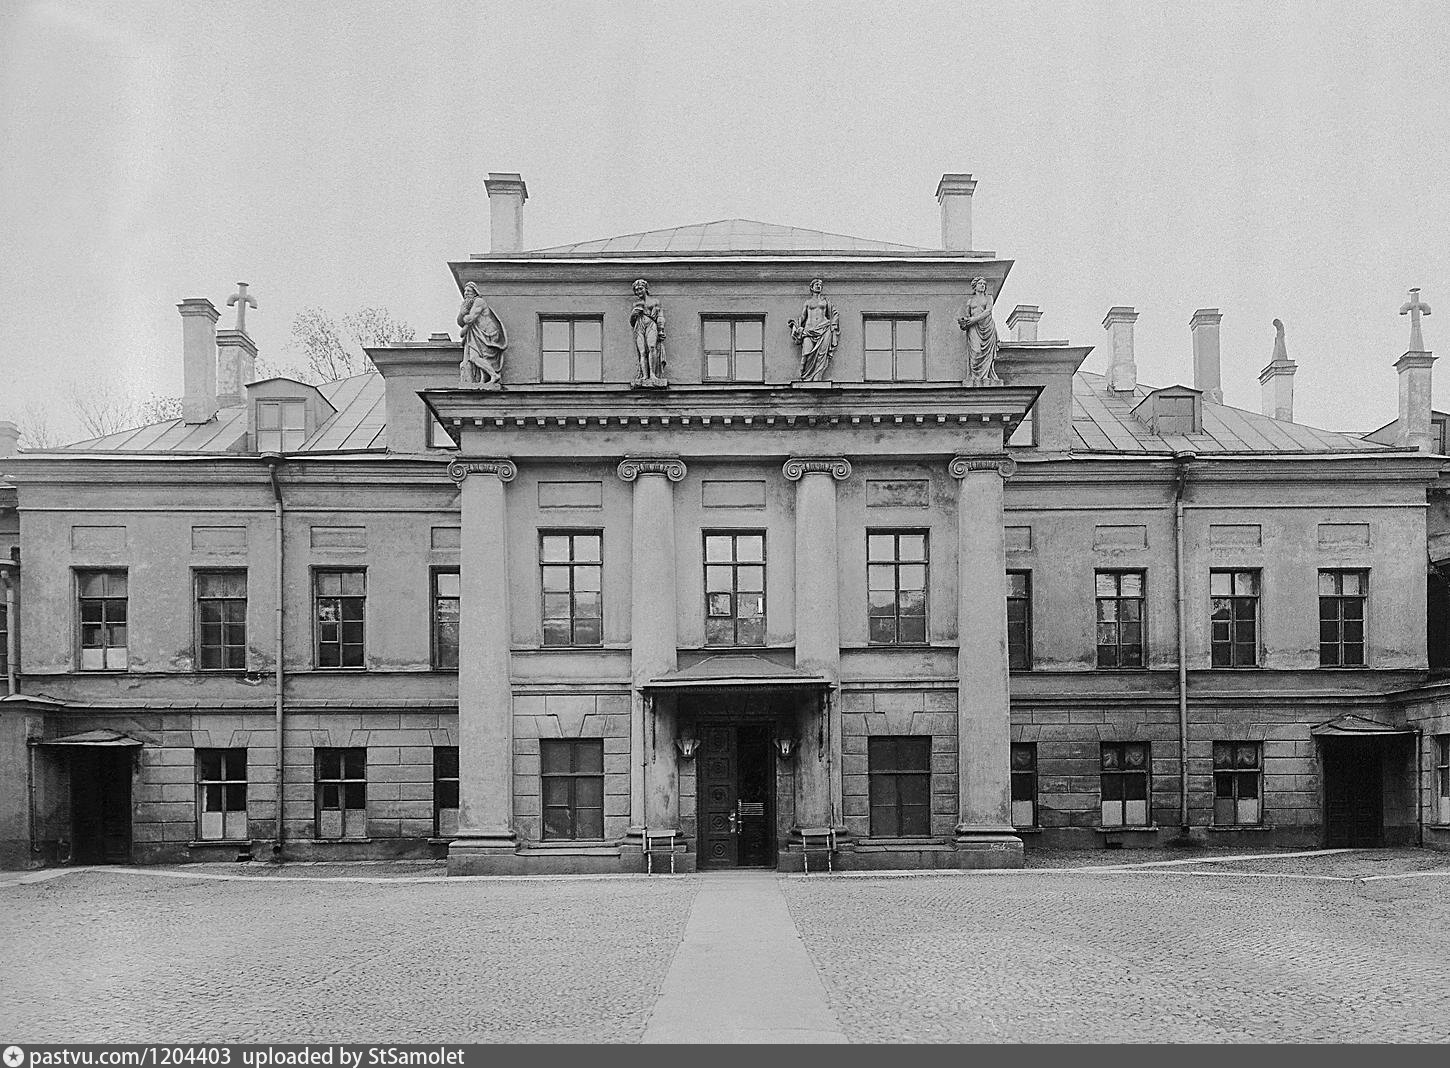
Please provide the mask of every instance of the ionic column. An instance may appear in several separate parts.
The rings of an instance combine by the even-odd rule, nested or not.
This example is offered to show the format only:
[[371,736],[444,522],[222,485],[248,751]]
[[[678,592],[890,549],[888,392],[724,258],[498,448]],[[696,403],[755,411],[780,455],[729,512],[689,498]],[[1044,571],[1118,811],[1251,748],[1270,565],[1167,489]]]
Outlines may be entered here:
[[627,458],[618,465],[618,477],[633,484],[631,598],[631,677],[632,683],[630,833],[639,834],[647,824],[651,829],[677,829],[679,825],[678,767],[674,743],[676,724],[673,710],[650,717],[643,686],[653,678],[677,668],[677,618],[673,484],[685,479],[686,465],[677,458]]
[[982,851],[968,866],[994,867],[1022,866],[1022,845],[1011,824],[1010,757],[1010,695],[1006,619],[1005,539],[1003,525],[1003,482],[1016,468],[1009,456],[957,456],[949,462],[949,474],[959,479],[957,567],[958,589],[958,779],[960,816],[956,832],[958,850]]
[[513,825],[513,719],[510,674],[511,629],[510,625],[505,485],[516,478],[516,466],[508,459],[460,460],[449,463],[448,473],[461,492],[460,621],[459,705],[459,834],[449,848],[449,872],[465,873],[478,867],[469,861],[481,854],[513,853],[516,843]]
[[[840,663],[840,624],[837,549],[837,482],[851,477],[851,464],[842,457],[792,458],[783,465],[785,479],[796,482],[795,543],[795,644],[797,669],[823,674],[834,690],[838,682]],[[803,827],[834,826],[837,821],[841,781],[839,701],[829,701],[806,720],[796,765],[796,823]],[[819,716],[831,717],[823,732]]]

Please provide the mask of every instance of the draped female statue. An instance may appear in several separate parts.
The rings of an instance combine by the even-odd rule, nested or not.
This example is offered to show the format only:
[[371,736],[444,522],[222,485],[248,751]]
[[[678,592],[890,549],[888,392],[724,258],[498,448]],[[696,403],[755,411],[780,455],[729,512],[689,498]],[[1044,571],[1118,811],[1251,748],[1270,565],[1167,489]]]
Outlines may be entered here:
[[470,282],[464,286],[464,298],[456,321],[461,330],[463,356],[460,366],[460,382],[461,386],[488,389],[501,389],[503,355],[508,343],[503,324],[479,294],[476,283]]
[[839,313],[823,296],[823,279],[817,278],[810,282],[810,294],[805,302],[800,321],[788,320],[792,337],[801,347],[800,381],[822,381],[828,374],[832,357],[839,339]]
[[994,386],[1003,384],[994,369],[999,347],[999,338],[993,317],[993,304],[988,292],[988,283],[981,277],[971,280],[971,294],[968,298],[964,316],[958,318],[958,324],[967,334],[968,361],[966,383],[970,386]]
[[647,388],[662,388],[669,385],[665,375],[665,318],[661,302],[650,294],[648,282],[642,278],[634,282],[632,288],[635,298],[630,315],[630,323],[633,328],[638,360],[638,374],[635,384]]

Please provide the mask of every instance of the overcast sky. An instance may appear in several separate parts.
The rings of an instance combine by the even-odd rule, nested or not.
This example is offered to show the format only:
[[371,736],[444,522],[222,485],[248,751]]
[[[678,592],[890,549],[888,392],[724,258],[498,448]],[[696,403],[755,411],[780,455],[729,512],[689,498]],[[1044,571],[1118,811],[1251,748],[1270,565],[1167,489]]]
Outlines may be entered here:
[[[975,245],[1016,261],[999,300],[999,322],[1017,302],[1043,307],[1042,336],[1098,346],[1085,367],[1103,369],[1106,308],[1136,306],[1139,379],[1156,386],[1191,381],[1189,317],[1200,306],[1222,310],[1225,400],[1256,411],[1276,315],[1287,323],[1300,422],[1366,431],[1395,417],[1395,361],[1408,345],[1408,320],[1396,314],[1412,285],[1441,313],[1424,321],[1427,346],[1450,349],[1450,3],[839,3],[168,3],[2,2],[0,33],[0,420],[49,403],[69,430],[64,396],[72,388],[181,393],[179,299],[206,296],[219,306],[244,278],[261,304],[246,323],[265,356],[285,361],[292,316],[314,304],[338,314],[382,304],[425,335],[452,327],[459,296],[445,263],[488,248],[485,173],[518,170],[528,183],[527,248],[732,216],[931,246],[940,242],[934,187],[944,170],[975,175]],[[1438,407],[1450,406],[1450,363],[1437,376]]]

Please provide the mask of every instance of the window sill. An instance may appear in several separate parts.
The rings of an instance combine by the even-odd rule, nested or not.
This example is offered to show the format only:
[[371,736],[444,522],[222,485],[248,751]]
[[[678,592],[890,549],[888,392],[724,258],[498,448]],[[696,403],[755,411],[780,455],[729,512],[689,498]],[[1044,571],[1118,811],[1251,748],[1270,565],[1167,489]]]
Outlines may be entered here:
[[1101,834],[1146,833],[1156,833],[1162,829],[1158,824],[1150,824],[1149,825],[1095,826],[1091,829]]
[[1272,831],[1274,827],[1262,824],[1254,825],[1209,825],[1204,829],[1210,833],[1264,833]]
[[1013,829],[1019,835],[1030,835],[1041,834],[1044,829],[1040,826],[1020,826]]
[[370,837],[353,837],[331,838],[316,837],[311,841],[323,843],[370,843],[375,840]]
[[233,849],[243,847],[250,848],[255,842],[251,839],[225,839],[223,840],[193,840],[187,843],[187,847],[192,849],[217,847]]
[[365,667],[330,667],[314,666],[310,670],[320,673],[332,675],[335,674],[347,674],[360,675],[367,674],[369,669]]

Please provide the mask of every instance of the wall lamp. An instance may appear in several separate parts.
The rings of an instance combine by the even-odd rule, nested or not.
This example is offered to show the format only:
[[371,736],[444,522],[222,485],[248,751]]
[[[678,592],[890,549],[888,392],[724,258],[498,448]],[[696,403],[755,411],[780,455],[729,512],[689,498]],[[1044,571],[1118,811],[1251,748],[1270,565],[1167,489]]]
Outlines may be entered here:
[[675,743],[683,759],[689,760],[694,758],[700,743],[699,738],[685,737],[681,737],[676,739]]
[[798,740],[791,738],[776,738],[774,742],[779,757],[783,760],[788,760],[794,755],[798,747]]

